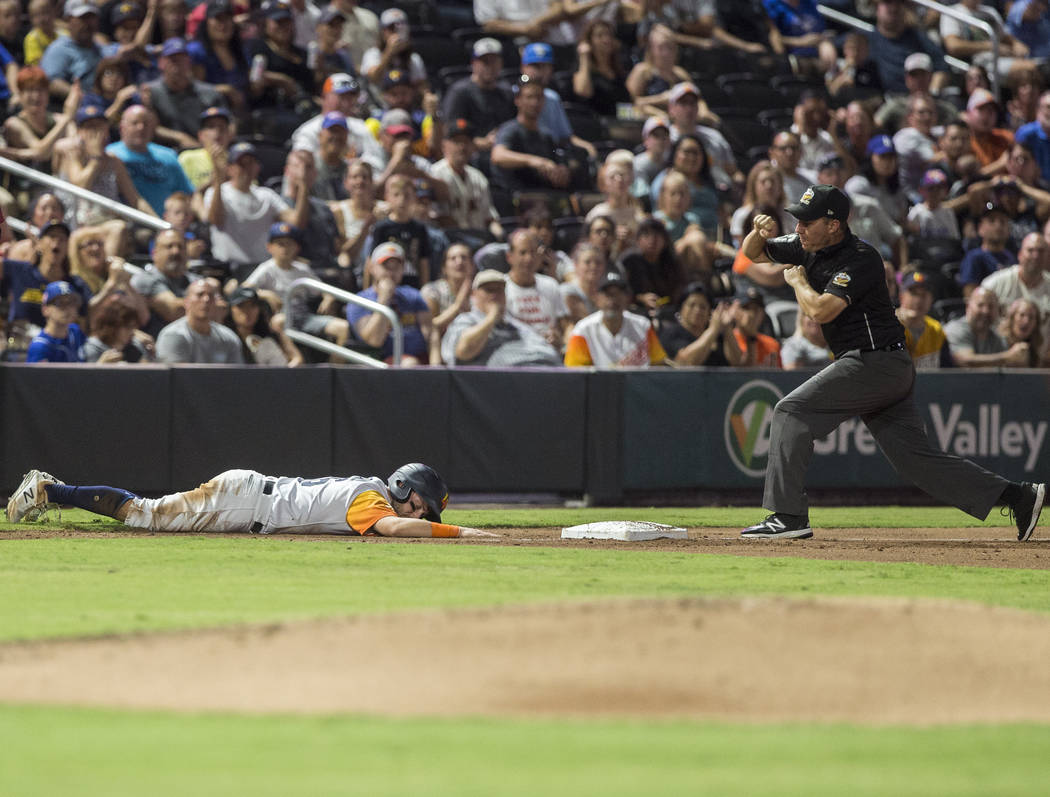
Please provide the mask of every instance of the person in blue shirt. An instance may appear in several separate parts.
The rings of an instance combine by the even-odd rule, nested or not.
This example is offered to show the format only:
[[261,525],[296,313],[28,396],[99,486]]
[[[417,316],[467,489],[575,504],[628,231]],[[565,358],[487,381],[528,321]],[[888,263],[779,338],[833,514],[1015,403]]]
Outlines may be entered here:
[[545,103],[539,119],[539,126],[549,134],[559,146],[571,145],[584,150],[591,159],[597,159],[597,151],[592,143],[575,135],[565,111],[559,94],[549,85],[554,73],[554,55],[552,46],[544,42],[532,42],[522,50],[521,63],[522,74],[527,75],[530,79],[538,81],[544,88]]
[[781,44],[791,54],[799,58],[819,59],[822,71],[827,72],[835,65],[837,58],[835,46],[814,0],[764,0],[763,4],[768,16],[775,26],[776,34],[770,38],[776,48],[778,37]]
[[39,327],[44,326],[45,320],[42,310],[42,298],[47,285],[53,281],[66,280],[81,297],[82,306],[86,307],[92,296],[91,291],[80,277],[69,275],[68,250],[69,230],[66,224],[60,221],[49,221],[41,227],[35,244],[31,262],[6,258],[0,262],[0,295],[9,299],[8,322],[23,322]]
[[82,300],[80,295],[68,281],[56,281],[48,284],[44,291],[42,311],[46,320],[43,330],[34,337],[27,351],[26,362],[44,362],[75,363],[84,362],[80,351],[86,339],[84,334],[75,322],[81,308]]
[[1017,0],[1010,8],[1006,18],[1006,31],[1029,48],[1029,58],[1050,58],[1050,4],[1045,0]]
[[[397,243],[385,242],[373,249],[368,266],[373,280],[373,286],[359,293],[361,297],[391,307],[398,315],[403,331],[403,366],[423,364],[429,362],[440,363],[439,339],[432,334],[432,321],[430,309],[418,289],[400,284],[404,273],[405,250]],[[379,350],[381,358],[389,362],[392,355],[391,325],[385,316],[357,304],[347,304],[346,316],[359,338],[368,345]]]
[[84,87],[94,84],[95,70],[102,57],[102,47],[93,40],[98,30],[99,20],[98,8],[87,0],[66,0],[64,11],[69,33],[56,39],[44,51],[40,64],[50,80],[52,93],[63,97],[67,95],[74,82],[79,79]]
[[1015,132],[1015,141],[1025,146],[1030,150],[1038,163],[1043,180],[1050,181],[1050,91],[1044,91],[1039,98],[1036,120],[1023,125]]
[[165,200],[174,192],[181,191],[193,196],[194,188],[178,161],[176,150],[151,142],[157,126],[157,117],[153,111],[141,105],[134,105],[125,110],[121,117],[120,128],[121,141],[108,145],[105,151],[123,161],[140,195],[147,201],[158,216],[163,216]]

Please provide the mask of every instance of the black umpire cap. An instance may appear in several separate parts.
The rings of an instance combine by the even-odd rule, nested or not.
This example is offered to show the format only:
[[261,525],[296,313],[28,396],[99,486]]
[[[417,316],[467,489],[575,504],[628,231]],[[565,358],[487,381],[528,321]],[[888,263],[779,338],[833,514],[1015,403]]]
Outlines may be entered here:
[[797,203],[787,206],[786,211],[801,221],[806,222],[814,221],[820,218],[836,219],[845,224],[848,219],[851,207],[850,199],[843,191],[832,185],[811,185],[804,192]]
[[442,512],[447,505],[449,496],[446,484],[434,469],[421,463],[409,463],[397,469],[388,479],[388,487],[393,498],[397,501],[403,503],[407,501],[411,492],[415,490],[428,508],[423,517],[433,522],[440,522]]

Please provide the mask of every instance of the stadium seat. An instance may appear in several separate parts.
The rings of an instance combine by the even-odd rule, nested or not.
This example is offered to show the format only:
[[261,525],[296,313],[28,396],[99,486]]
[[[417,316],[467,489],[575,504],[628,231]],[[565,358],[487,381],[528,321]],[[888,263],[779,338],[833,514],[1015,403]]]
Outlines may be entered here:
[[255,135],[247,139],[238,139],[249,141],[255,148],[257,157],[260,163],[259,182],[264,184],[272,178],[283,176],[285,161],[290,150],[288,140],[279,141],[267,137]]
[[965,315],[966,305],[966,300],[959,297],[945,298],[936,300],[933,304],[931,310],[931,315],[943,324]]
[[555,249],[571,253],[578,242],[583,231],[585,222],[584,218],[580,216],[567,216],[553,219],[553,226],[554,236],[553,245]]
[[563,107],[575,135],[590,142],[609,139],[610,137],[601,118],[588,106],[564,101]]
[[782,339],[789,337],[794,333],[797,321],[798,303],[791,301],[783,300],[769,302],[765,307],[765,313],[771,324],[775,337]]

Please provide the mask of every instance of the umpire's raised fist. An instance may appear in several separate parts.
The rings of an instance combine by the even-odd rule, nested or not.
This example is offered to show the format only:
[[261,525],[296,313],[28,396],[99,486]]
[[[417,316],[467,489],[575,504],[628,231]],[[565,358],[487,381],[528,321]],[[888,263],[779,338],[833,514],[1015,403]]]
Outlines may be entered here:
[[776,231],[776,222],[770,215],[760,214],[755,217],[753,221],[753,227],[763,239],[773,236]]

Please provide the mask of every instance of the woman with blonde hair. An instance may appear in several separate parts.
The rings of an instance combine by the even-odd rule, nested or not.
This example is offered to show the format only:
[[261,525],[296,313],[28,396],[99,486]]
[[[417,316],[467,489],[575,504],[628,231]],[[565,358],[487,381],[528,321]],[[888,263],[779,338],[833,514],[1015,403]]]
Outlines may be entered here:
[[673,30],[661,24],[653,25],[647,37],[643,60],[634,66],[626,80],[627,89],[633,99],[634,104],[650,115],[666,110],[671,88],[678,83],[690,82],[692,78],[684,68],[677,65],[678,48]]
[[596,246],[585,241],[578,244],[573,252],[574,269],[571,276],[558,286],[574,324],[578,321],[597,310],[598,287],[608,269],[608,263],[604,252]]
[[356,273],[363,264],[362,248],[376,220],[376,198],[372,166],[367,162],[358,158],[349,162],[344,179],[344,185],[350,196],[346,199],[329,202],[329,207],[334,215],[339,236],[339,246],[338,261],[342,268],[354,268]]
[[466,243],[457,242],[450,245],[445,251],[440,278],[424,285],[421,289],[421,294],[429,307],[433,318],[433,328],[438,337],[443,336],[448,327],[457,316],[471,310],[471,301],[472,281],[477,270],[473,261],[473,253]]
[[743,203],[732,215],[730,225],[730,233],[735,246],[739,247],[750,228],[747,224],[754,210],[760,206],[778,208],[778,215],[782,230],[793,230],[794,220],[784,209],[788,203],[783,184],[783,179],[780,171],[770,160],[760,160],[749,171],[746,182]]
[[89,318],[115,294],[121,294],[127,298],[127,302],[138,314],[140,326],[146,324],[151,316],[147,300],[130,286],[131,272],[123,258],[107,254],[106,247],[107,232],[104,227],[81,227],[71,234],[69,242],[69,259],[70,273],[84,281],[93,293],[89,303]]
[[587,214],[585,220],[589,222],[600,216],[607,216],[613,219],[616,225],[617,239],[621,248],[629,246],[637,230],[637,226],[646,215],[639,200],[631,194],[631,188],[634,181],[633,153],[624,149],[611,151],[607,156],[599,173],[598,186],[605,196],[604,200],[592,208]]
[[1018,298],[1011,303],[1000,322],[999,332],[1006,342],[1008,348],[1018,343],[1028,343],[1028,362],[1022,367],[1050,367],[1050,351],[1043,337],[1041,326],[1042,320],[1038,306],[1030,299]]

